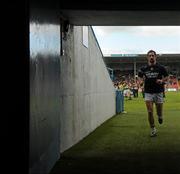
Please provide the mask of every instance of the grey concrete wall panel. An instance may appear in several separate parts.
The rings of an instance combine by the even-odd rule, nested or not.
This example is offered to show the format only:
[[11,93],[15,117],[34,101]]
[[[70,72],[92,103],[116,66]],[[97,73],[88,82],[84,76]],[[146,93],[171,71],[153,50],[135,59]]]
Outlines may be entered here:
[[[60,100],[59,96],[60,86],[60,29],[59,20],[55,11],[52,12],[50,11],[39,9],[31,9],[30,28],[30,140],[29,173],[32,174],[37,174],[41,173],[44,174],[48,173],[60,156],[60,106],[59,108]],[[53,17],[53,21],[51,20]]]
[[61,78],[60,76],[61,82],[60,98],[61,102],[61,124],[60,128],[61,138],[61,153],[75,144],[86,136],[105,121],[111,117],[115,114],[115,91],[102,57],[102,53],[97,42],[92,30],[91,27],[88,27],[89,32],[88,35],[88,49],[83,44],[82,39],[83,33],[82,35],[83,27],[81,26],[71,26],[67,34],[66,40],[63,41],[64,56],[61,57]]

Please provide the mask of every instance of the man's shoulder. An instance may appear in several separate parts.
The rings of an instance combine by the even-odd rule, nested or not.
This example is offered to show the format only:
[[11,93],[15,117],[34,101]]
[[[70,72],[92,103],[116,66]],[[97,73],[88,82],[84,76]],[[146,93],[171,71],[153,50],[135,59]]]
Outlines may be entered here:
[[144,70],[148,68],[148,65],[144,65],[139,68],[142,70]]
[[167,71],[166,67],[163,65],[158,63],[157,66],[159,69]]
[[168,72],[165,66],[161,64],[157,64],[158,68],[161,72],[164,72],[167,76],[168,74]]
[[165,68],[165,66],[159,63],[157,63],[156,66],[160,68]]

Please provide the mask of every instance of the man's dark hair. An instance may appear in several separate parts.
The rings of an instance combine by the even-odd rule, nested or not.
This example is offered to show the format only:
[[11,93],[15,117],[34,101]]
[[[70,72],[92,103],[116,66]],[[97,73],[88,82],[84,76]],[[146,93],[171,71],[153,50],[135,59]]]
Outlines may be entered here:
[[147,55],[152,52],[156,55],[156,52],[153,50],[149,50],[147,53]]

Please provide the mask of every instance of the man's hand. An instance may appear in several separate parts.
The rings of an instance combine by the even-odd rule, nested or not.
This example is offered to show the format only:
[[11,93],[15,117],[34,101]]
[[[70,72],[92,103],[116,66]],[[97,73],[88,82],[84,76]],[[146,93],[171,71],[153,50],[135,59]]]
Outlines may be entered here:
[[157,78],[156,83],[161,84],[163,84],[163,80],[162,79],[158,79]]
[[156,83],[160,84],[164,84],[167,83],[168,79],[168,75],[167,77],[165,77],[162,79],[158,79],[157,78]]

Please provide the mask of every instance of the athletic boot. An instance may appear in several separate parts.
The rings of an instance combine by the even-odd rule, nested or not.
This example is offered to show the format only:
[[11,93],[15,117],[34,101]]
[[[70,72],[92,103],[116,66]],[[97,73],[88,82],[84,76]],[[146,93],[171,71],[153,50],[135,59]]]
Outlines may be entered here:
[[155,127],[151,128],[151,131],[150,136],[153,137],[157,135],[157,131]]
[[159,124],[162,124],[163,122],[163,121],[162,117],[159,117],[158,120]]

